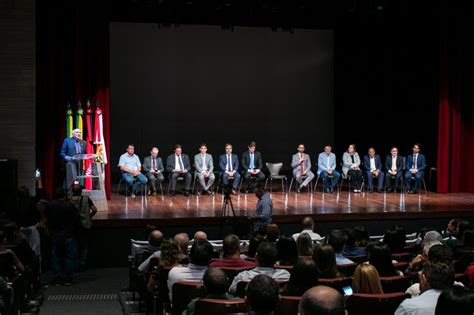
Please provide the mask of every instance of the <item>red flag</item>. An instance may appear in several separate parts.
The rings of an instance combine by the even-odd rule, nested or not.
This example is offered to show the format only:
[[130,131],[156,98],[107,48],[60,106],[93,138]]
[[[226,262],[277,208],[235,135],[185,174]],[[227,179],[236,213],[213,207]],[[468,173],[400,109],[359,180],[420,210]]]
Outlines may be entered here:
[[[86,130],[86,153],[89,154],[93,154],[94,152],[94,148],[92,144],[92,127],[91,123],[92,115],[92,110],[90,107],[90,103],[91,102],[87,101],[86,110],[85,124]],[[88,159],[86,160],[85,161],[85,175],[87,176],[91,176],[92,174],[92,169],[93,161],[92,159]],[[90,178],[86,178],[85,181],[85,189],[87,190],[91,190],[92,188],[92,179]]]

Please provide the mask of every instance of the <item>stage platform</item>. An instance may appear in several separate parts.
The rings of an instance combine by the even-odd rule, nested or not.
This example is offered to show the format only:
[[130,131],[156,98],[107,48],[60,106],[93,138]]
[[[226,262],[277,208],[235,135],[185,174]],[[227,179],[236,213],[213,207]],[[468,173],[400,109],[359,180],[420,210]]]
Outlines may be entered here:
[[[357,221],[429,219],[447,219],[455,217],[474,217],[474,194],[440,194],[429,192],[422,192],[418,194],[382,193],[363,193],[357,194],[344,191],[337,193],[330,194],[320,192],[312,193],[302,192],[298,194],[294,193],[273,192],[271,196],[273,201],[273,221],[277,223],[299,223],[304,216],[311,215],[319,222],[330,221]],[[214,225],[222,222],[222,209],[223,197],[220,193],[213,196],[204,195],[200,196],[194,195],[187,197],[178,194],[174,197],[161,195],[145,197],[139,195],[135,198],[114,195],[108,202],[108,211],[100,212],[94,217],[94,227],[137,227],[153,224],[171,226]],[[240,194],[231,197],[238,222],[251,221],[254,215],[257,199],[254,194]]]

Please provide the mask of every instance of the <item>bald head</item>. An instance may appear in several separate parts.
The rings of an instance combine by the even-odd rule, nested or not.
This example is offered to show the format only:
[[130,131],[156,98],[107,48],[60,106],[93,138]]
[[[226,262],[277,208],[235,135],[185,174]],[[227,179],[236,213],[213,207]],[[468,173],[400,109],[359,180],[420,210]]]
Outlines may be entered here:
[[313,230],[314,228],[314,220],[310,217],[305,217],[302,222],[303,229],[308,230]]
[[205,232],[201,231],[197,231],[194,235],[194,240],[207,240],[208,238],[207,239],[207,234]]
[[160,247],[163,238],[163,234],[161,231],[157,230],[154,230],[150,232],[149,236],[148,241],[150,245],[156,247]]
[[183,253],[187,253],[189,241],[189,237],[187,233],[177,233],[174,238],[178,243],[180,248]]
[[345,315],[344,304],[344,300],[342,295],[336,290],[330,287],[324,286],[317,286],[312,288],[305,292],[299,305],[299,313],[302,315],[314,315],[318,314],[335,315]]

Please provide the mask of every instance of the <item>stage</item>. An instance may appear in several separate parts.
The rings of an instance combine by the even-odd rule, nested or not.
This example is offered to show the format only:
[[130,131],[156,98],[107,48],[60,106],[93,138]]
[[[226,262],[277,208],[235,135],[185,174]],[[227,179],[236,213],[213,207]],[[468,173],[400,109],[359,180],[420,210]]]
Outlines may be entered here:
[[[474,213],[474,194],[441,194],[429,192],[422,192],[418,194],[382,193],[362,193],[358,194],[342,191],[338,193],[329,194],[320,192],[310,194],[306,192],[294,193],[273,192],[271,196],[273,201],[273,222],[280,223],[299,223],[303,217],[309,215],[313,216],[317,222],[330,221],[360,221],[427,219],[447,219],[455,217],[471,217]],[[202,226],[222,223],[222,209],[223,197],[220,193],[214,196],[202,195],[192,195],[188,197],[181,195],[173,197],[165,195],[144,197],[139,195],[135,198],[114,195],[108,202],[108,211],[99,212],[94,218],[96,227],[137,227],[149,224],[183,226],[197,225]],[[254,194],[240,194],[231,197],[238,221],[251,221],[254,214],[257,200]]]

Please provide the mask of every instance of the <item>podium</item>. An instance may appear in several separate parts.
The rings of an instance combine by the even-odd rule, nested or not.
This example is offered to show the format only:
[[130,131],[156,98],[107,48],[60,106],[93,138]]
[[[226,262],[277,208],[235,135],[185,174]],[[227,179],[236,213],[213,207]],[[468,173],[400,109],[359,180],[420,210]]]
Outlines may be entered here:
[[[92,200],[98,211],[107,211],[108,207],[106,197],[105,188],[104,165],[98,162],[93,163],[97,172],[95,175],[82,175],[76,176],[76,180],[87,179],[93,179],[98,181],[97,189],[93,189],[89,190],[83,189],[83,194],[87,196]],[[98,156],[95,154],[79,154],[71,157],[73,161],[77,161],[78,167],[79,169],[77,174],[80,174],[79,170],[82,169],[83,161],[88,160],[93,160]]]

